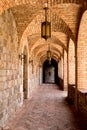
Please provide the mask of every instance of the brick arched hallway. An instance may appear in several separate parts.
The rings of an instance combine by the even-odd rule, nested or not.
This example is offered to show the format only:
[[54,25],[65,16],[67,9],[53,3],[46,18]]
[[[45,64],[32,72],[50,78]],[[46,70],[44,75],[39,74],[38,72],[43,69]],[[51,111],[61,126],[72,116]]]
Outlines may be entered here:
[[[65,91],[61,91],[57,85],[49,84],[44,84],[40,86],[39,87],[35,93],[33,93],[32,97],[29,99],[25,100],[25,101],[21,109],[18,110],[15,114],[15,116],[10,119],[9,122],[5,128],[5,130],[87,130],[86,120],[84,118],[78,117],[78,115],[74,108],[73,110],[73,108],[72,105],[69,105],[66,99],[67,95],[67,92]],[[83,124],[82,122],[83,120]]]
[[[45,130],[49,129],[54,130],[54,129],[73,130],[80,129],[85,130],[87,122],[83,120],[77,119],[75,115],[79,116],[74,112],[77,111],[81,114],[87,116],[87,25],[87,0],[0,0],[0,130],[1,130],[6,126],[7,122],[11,119],[15,112],[19,111],[21,112],[17,113],[18,116],[13,124],[11,124],[12,130],[17,129],[23,130],[26,122],[26,129],[34,129]],[[46,22],[47,19],[47,23],[50,23],[51,27],[43,28],[43,34],[47,33],[46,37],[42,36],[42,23]],[[73,105],[68,105],[68,103],[65,99],[64,94],[66,90],[67,94],[67,100]],[[60,90],[54,85],[54,87],[50,86],[52,82],[55,83],[59,86]],[[50,85],[41,85],[44,83],[50,83]],[[81,126],[74,126],[78,125],[78,121]],[[49,38],[48,33],[52,35]],[[49,64],[43,64],[47,61]],[[47,18],[45,13],[47,10]],[[31,95],[33,97],[30,99]],[[84,126],[84,121],[86,123]],[[43,9],[47,9],[46,11]]]

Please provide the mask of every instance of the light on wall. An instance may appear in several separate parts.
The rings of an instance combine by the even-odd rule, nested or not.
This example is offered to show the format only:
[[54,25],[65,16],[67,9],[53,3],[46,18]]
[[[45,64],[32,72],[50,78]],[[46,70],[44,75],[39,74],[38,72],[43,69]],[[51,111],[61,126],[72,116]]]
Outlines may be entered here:
[[25,64],[26,62],[26,55],[22,53],[19,55],[19,59],[20,59],[22,63],[23,59]]
[[47,19],[47,11],[49,8],[48,7],[48,3],[49,2],[45,3],[45,7],[43,8],[45,11],[45,21],[41,23],[41,37],[45,39],[46,41],[50,36],[51,38],[51,22],[48,22]]
[[31,56],[29,59],[29,63],[33,63],[33,59],[32,61]]

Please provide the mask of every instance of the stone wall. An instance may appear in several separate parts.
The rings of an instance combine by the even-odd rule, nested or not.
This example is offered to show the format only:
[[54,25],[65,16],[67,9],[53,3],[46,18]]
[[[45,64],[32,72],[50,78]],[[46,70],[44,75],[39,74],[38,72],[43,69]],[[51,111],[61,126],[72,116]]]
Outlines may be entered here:
[[[77,101],[78,109],[77,107],[78,111],[78,112],[83,113],[85,115],[87,115],[87,91],[78,90],[77,93]],[[68,85],[68,99],[69,103],[74,105],[75,101],[75,85]]]
[[36,62],[34,61],[30,63],[29,66],[29,90],[30,96],[31,98],[33,91],[34,93],[40,83],[40,77],[39,70],[39,66],[35,65],[37,64],[33,62]]
[[12,13],[11,10],[7,10],[9,11],[5,11],[0,17],[0,129],[4,126],[7,121],[18,108],[20,105],[21,107],[21,92],[20,88],[21,84],[21,73],[19,64],[19,60],[17,51],[18,45],[17,31],[15,21]]
[[80,112],[85,114],[86,116],[87,114],[87,91],[78,91],[78,111],[80,111]]
[[71,84],[68,84],[68,100],[70,104],[74,104],[75,100],[75,85]]

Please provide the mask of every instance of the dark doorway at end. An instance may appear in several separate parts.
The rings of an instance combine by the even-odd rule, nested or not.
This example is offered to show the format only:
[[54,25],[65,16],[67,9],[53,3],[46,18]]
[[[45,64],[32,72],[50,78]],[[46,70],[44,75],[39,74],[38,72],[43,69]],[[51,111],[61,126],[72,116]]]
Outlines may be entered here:
[[51,64],[49,64],[48,60],[45,61],[43,65],[43,83],[52,84],[58,84],[58,63],[53,59],[51,59]]

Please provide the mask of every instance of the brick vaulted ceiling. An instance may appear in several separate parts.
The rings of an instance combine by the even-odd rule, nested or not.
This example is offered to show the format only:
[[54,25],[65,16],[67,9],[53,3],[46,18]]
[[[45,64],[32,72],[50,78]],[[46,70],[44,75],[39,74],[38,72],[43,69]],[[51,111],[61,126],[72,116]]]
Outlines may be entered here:
[[81,16],[81,12],[86,9],[87,5],[87,0],[48,0],[49,12],[52,25],[52,34],[51,38],[47,40],[47,42],[43,39],[42,39],[40,35],[41,29],[41,23],[44,19],[44,9],[43,11],[44,2],[46,2],[46,0],[0,0],[0,13],[7,9],[11,9],[13,13],[17,26],[19,44],[26,38],[28,38],[29,45],[29,49],[31,56],[34,52],[34,55],[38,57],[40,59],[46,58],[47,44],[50,43],[53,57],[53,59],[54,57],[57,61],[59,57],[64,54],[63,53],[64,48],[67,52],[67,44],[70,38],[71,38],[74,43],[75,43],[77,35],[77,31],[79,22]]

